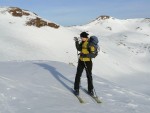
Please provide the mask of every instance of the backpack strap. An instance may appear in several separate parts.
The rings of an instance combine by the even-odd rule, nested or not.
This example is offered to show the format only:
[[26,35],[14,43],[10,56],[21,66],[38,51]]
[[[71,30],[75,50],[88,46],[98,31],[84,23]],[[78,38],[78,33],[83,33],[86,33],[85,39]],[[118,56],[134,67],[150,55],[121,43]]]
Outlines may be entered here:
[[94,58],[98,55],[97,48],[93,45],[95,44],[88,43],[87,45],[87,49],[89,52],[88,57],[93,58]]

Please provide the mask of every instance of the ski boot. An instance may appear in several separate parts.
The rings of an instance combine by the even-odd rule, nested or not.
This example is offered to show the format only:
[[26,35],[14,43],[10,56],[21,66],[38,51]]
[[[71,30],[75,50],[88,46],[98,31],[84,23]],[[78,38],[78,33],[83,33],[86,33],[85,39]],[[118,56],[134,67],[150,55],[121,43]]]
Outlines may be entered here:
[[79,94],[79,89],[75,89],[74,92],[74,93],[77,97]]
[[90,96],[94,96],[94,94],[93,90],[88,90],[88,92]]

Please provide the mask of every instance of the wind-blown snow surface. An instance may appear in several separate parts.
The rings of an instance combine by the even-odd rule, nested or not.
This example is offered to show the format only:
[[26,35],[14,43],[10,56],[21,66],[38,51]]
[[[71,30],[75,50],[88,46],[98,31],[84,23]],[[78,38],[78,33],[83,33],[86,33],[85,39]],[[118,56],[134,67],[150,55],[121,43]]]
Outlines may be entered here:
[[71,65],[59,62],[51,61],[32,61],[18,62],[12,61],[10,62],[0,62],[0,112],[3,113],[60,113],[58,112],[65,113],[106,113],[149,113],[150,109],[150,97],[133,91],[122,88],[115,84],[99,77],[94,76],[94,83],[96,91],[103,103],[99,104],[95,103],[82,89],[87,87],[86,82],[86,78],[85,74],[83,74],[80,93],[81,93],[81,97],[85,100],[86,104],[80,104],[76,97],[72,93],[73,84],[74,80],[75,67]]

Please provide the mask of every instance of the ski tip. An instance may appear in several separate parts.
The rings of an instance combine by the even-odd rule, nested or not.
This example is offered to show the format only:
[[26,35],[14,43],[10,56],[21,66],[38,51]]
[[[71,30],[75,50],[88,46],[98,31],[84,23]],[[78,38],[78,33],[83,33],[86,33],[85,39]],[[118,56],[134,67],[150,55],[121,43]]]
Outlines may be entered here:
[[80,104],[85,104],[85,102],[84,101],[80,101],[79,100]]
[[99,101],[97,101],[98,104],[99,102],[99,104],[103,102]]
[[98,97],[94,97],[97,103],[102,103],[102,101],[100,101]]
[[79,96],[76,96],[81,104],[84,104],[85,103],[83,99]]

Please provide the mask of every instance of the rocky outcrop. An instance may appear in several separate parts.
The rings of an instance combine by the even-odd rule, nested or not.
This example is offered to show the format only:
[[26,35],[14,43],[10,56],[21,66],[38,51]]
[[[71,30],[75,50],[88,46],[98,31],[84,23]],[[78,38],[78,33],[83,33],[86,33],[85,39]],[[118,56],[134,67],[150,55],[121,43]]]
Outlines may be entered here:
[[38,17],[36,19],[32,19],[30,20],[26,23],[27,25],[32,26],[32,25],[38,27],[48,26],[51,27],[56,28],[56,29],[60,27],[54,23],[52,23],[45,21]]
[[110,16],[103,15],[99,17],[100,19],[105,20],[110,18]]
[[[54,23],[49,22],[45,21],[38,17],[33,17],[36,19],[31,18],[27,20],[26,25],[31,26],[41,27],[46,26],[52,27],[56,29],[59,28],[59,25],[57,25]],[[26,11],[16,7],[11,7],[8,12],[13,16],[17,17],[28,16],[31,14],[27,12]],[[34,13],[36,16],[38,15]]]
[[19,8],[12,7],[12,8],[9,9],[11,10],[7,11],[13,15],[11,16],[22,17],[24,15],[25,16],[29,16],[30,14],[26,12]]
[[97,18],[95,19],[98,20],[105,20],[111,18],[110,16],[109,16],[104,15],[100,16]]

